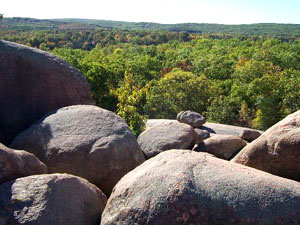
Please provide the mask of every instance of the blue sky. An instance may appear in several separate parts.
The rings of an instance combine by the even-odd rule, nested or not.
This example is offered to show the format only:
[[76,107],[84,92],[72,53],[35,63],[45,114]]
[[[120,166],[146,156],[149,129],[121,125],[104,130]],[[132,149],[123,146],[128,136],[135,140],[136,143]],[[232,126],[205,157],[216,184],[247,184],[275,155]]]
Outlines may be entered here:
[[45,18],[82,18],[97,19],[114,20],[138,22],[178,23],[192,22],[199,23],[243,24],[258,23],[291,23],[300,24],[300,0],[205,0],[106,0],[51,0],[47,1],[37,0],[3,0],[0,5],[0,13],[3,13],[5,17],[20,17]]

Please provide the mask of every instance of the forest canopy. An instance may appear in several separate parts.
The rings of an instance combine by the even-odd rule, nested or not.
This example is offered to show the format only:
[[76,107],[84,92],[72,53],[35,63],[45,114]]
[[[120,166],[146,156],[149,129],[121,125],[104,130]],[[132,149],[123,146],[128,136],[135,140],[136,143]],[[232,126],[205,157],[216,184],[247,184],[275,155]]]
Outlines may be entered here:
[[291,32],[290,36],[274,35],[274,30],[267,36],[262,33],[198,33],[186,31],[173,32],[169,30],[142,30],[107,28],[95,28],[96,24],[79,24],[63,22],[60,28],[50,29],[54,22],[44,21],[40,29],[13,29],[3,23],[5,18],[0,23],[8,28],[0,31],[0,38],[39,48],[53,53],[68,61],[72,65],[80,70],[90,84],[93,97],[97,105],[116,112],[126,120],[137,136],[141,132],[146,118],[167,118],[174,119],[179,111],[192,109],[201,113],[210,121],[262,129],[266,129],[287,115],[300,109],[300,40],[297,31]]
[[145,117],[154,118],[170,118],[174,119],[179,111],[191,109],[202,113],[211,121],[262,129],[266,129],[288,114],[300,109],[300,41],[286,43],[275,39],[245,40],[232,39],[222,40],[205,39],[201,37],[187,42],[172,41],[163,44],[148,46],[122,43],[101,48],[96,48],[90,51],[66,49],[55,49],[53,52],[68,61],[82,72],[90,82],[94,98],[99,105],[122,114],[131,121],[130,118],[141,119]]

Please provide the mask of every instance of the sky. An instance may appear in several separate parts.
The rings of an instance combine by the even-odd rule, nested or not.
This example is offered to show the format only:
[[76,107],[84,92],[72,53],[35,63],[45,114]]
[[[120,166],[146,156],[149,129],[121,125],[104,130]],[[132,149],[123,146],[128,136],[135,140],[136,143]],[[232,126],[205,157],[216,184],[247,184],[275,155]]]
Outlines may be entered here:
[[146,0],[57,0],[3,0],[0,5],[0,13],[4,14],[4,17],[28,17],[40,19],[63,18],[80,18],[95,19],[112,20],[134,22],[153,22],[169,24],[176,23],[185,23],[189,22],[196,23],[242,24],[261,23],[289,23],[300,24],[300,0]]

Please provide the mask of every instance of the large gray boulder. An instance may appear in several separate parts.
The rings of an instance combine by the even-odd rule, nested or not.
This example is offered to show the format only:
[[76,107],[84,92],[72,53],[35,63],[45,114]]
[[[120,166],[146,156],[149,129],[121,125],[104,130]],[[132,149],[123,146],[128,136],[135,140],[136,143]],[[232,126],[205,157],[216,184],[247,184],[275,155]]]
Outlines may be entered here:
[[297,111],[276,124],[270,128],[262,135],[257,139],[249,144],[244,148],[239,153],[232,161],[238,163],[261,170],[280,176],[298,181],[300,181],[300,111]]
[[201,152],[207,152],[212,154],[219,158],[225,159],[227,160],[231,159],[233,155],[234,155],[245,146],[247,145],[247,142],[242,139],[239,137],[231,135],[220,135],[216,134],[211,137],[198,144],[198,146],[193,149],[194,151]]
[[196,142],[198,137],[194,129],[190,125],[182,123],[175,121],[171,121],[171,122],[160,125],[155,126],[150,129],[145,130],[144,132],[140,134],[137,140],[139,144],[147,159],[151,158],[164,151],[172,149],[192,149]]
[[112,189],[121,177],[144,161],[144,156],[134,136],[123,119],[111,112],[95,106],[87,105],[76,105],[62,108],[45,117],[28,129],[18,135],[13,141],[11,146],[16,149],[24,149],[34,154],[43,162],[48,166],[49,173],[61,172],[71,174],[82,177],[99,187],[105,194],[109,195]]
[[142,225],[196,224],[201,225],[281,225],[285,224],[294,225],[300,224],[300,183],[282,178],[257,170],[213,157],[206,153],[199,153],[191,151],[171,150],[162,153],[144,163],[123,177],[115,187],[103,212],[101,225],[127,225],[131,224]]
[[37,175],[21,178],[11,181],[5,183],[0,186],[0,225],[18,225],[22,224],[31,225],[65,225],[69,224],[76,225],[99,225],[101,218],[101,214],[105,206],[107,199],[105,195],[95,186],[81,178],[66,174],[52,174],[48,175]]
[[38,174],[42,174],[47,173],[47,168],[44,163],[43,163],[36,157],[32,154],[25,151],[11,149],[7,147],[0,143],[0,184],[1,184],[7,181],[22,177]]
[[90,96],[90,90],[87,82],[82,76],[77,69],[72,68],[68,63],[53,55],[40,50],[9,42],[0,40],[0,119],[0,141],[4,144],[9,145],[12,140],[18,133],[27,128],[43,116],[48,113],[64,106],[79,104],[92,104],[92,100]]

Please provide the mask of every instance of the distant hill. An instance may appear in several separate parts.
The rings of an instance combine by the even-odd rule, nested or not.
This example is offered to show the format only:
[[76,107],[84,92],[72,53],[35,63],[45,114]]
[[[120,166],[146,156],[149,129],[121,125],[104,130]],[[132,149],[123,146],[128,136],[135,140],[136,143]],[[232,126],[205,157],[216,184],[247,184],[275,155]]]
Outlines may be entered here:
[[93,29],[99,27],[96,25],[89,25],[91,24],[80,22],[82,23],[76,22],[68,22],[52,20],[48,20],[44,19],[42,20],[38,19],[30,18],[12,17],[14,18],[3,18],[0,23],[0,29],[3,30],[50,30],[69,29],[73,30],[80,29]]
[[94,29],[99,28],[112,29],[135,30],[171,31],[193,33],[212,34],[216,33],[229,34],[234,34],[251,36],[256,36],[285,37],[300,37],[300,24],[281,24],[269,23],[253,24],[231,25],[217,24],[195,23],[169,24],[150,23],[142,22],[137,23],[133,22],[87,19],[55,19],[41,20],[29,18],[4,18],[0,24],[0,29],[13,30],[46,30],[69,29],[73,30],[80,29]]
[[300,24],[283,24],[269,23],[251,24],[231,25],[219,24],[197,23],[166,24],[152,23],[141,22],[137,23],[133,22],[113,21],[107,20],[80,19],[56,19],[52,21],[60,22],[83,23],[93,25],[95,25],[106,28],[115,28],[133,30],[156,30],[179,31],[183,31],[191,33],[221,33],[238,34],[261,35],[265,35],[272,34],[278,36],[278,35],[289,36],[300,36]]

